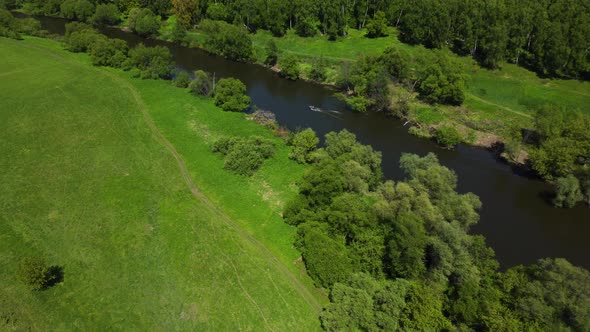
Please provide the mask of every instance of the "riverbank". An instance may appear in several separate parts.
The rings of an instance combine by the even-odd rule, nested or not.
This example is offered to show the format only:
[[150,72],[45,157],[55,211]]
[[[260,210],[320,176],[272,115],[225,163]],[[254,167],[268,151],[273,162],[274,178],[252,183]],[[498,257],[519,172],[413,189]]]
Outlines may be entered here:
[[[570,80],[548,79],[541,79],[534,73],[512,64],[504,64],[500,70],[490,70],[482,68],[470,56],[460,57],[447,50],[446,54],[460,64],[467,78],[466,99],[463,105],[456,107],[452,106],[427,104],[420,101],[415,94],[402,85],[394,84],[390,87],[390,101],[392,105],[402,98],[408,103],[409,110],[402,120],[415,125],[411,133],[431,139],[437,127],[453,126],[461,134],[464,144],[472,145],[492,150],[510,163],[523,166],[528,158],[527,147],[523,143],[518,151],[511,151],[510,156],[497,149],[507,142],[513,143],[519,140],[514,133],[524,129],[532,129],[535,107],[545,104],[558,104],[568,108],[590,112],[590,83]],[[353,62],[361,55],[377,55],[390,46],[414,56],[432,51],[420,46],[413,46],[401,43],[397,37],[398,32],[393,28],[389,28],[387,37],[371,39],[364,36],[364,31],[350,29],[348,35],[331,42],[324,36],[303,38],[296,35],[293,30],[288,30],[284,37],[273,37],[270,32],[261,30],[251,35],[255,55],[256,63],[262,66],[265,56],[265,45],[272,39],[280,50],[279,63],[281,55],[290,54],[296,56],[300,62],[301,79],[308,79],[311,68],[320,58],[327,66],[327,78],[322,84],[334,86],[343,65]],[[191,46],[207,49],[204,43],[205,36],[197,31],[188,31],[187,40]],[[173,15],[164,25],[160,37],[166,40],[176,20]],[[271,70],[278,71],[275,66]]]
[[[91,66],[88,55],[68,53],[55,41],[27,37],[22,42],[3,38],[0,46],[2,85],[2,107],[0,126],[3,133],[0,162],[9,171],[2,175],[2,234],[0,268],[0,314],[20,329],[94,329],[107,326],[122,330],[133,328],[192,330],[197,329],[223,330],[240,328],[285,330],[296,326],[312,330],[320,329],[316,314],[326,298],[313,287],[292,244],[294,230],[282,221],[283,204],[297,193],[295,183],[306,168],[288,159],[289,148],[266,128],[245,119],[245,114],[223,112],[208,99],[194,97],[187,90],[175,88],[167,81],[139,80],[120,70]],[[224,136],[261,136],[275,143],[276,152],[251,179],[223,170],[223,159],[210,151],[213,141]],[[64,282],[39,294],[28,292],[14,276],[19,259],[27,255],[43,255],[50,263],[65,267]]]

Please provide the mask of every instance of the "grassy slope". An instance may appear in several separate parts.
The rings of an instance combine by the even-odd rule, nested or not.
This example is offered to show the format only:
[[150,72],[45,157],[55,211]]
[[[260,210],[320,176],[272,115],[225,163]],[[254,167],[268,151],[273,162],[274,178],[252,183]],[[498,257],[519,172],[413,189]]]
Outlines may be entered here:
[[[590,113],[590,82],[581,82],[573,80],[542,79],[532,72],[512,64],[505,64],[501,70],[489,70],[481,68],[471,57],[460,57],[448,52],[461,63],[468,77],[465,103],[461,108],[451,107],[433,107],[415,102],[416,117],[427,124],[434,124],[450,119],[473,127],[473,121],[482,130],[495,132],[502,135],[509,125],[531,127],[534,106],[543,103],[554,103]],[[260,30],[252,36],[257,61],[262,62],[265,56],[264,48],[269,38],[274,40],[283,53],[296,54],[303,62],[302,67],[304,76],[314,59],[321,56],[331,65],[328,71],[328,82],[336,80],[339,64],[345,61],[354,61],[360,54],[378,54],[391,45],[404,50],[410,54],[427,51],[423,47],[404,44],[397,39],[397,30],[390,28],[388,37],[374,39],[364,38],[364,32],[353,29],[349,29],[349,35],[334,42],[328,41],[326,37],[300,38],[291,29],[285,37],[275,38],[267,31]],[[203,44],[203,36],[198,32],[189,32],[189,39],[193,45]]]
[[[126,73],[91,67],[86,56],[66,53],[56,42],[32,38],[24,41],[0,39],[0,168],[0,284],[0,322],[33,329],[126,330],[232,329],[262,330],[318,329],[317,301],[301,283],[310,283],[292,262],[298,254],[291,246],[292,229],[283,224],[279,216],[280,206],[293,192],[287,179],[295,179],[303,172],[302,167],[286,161],[286,148],[282,147],[254,179],[240,178],[222,170],[222,160],[208,150],[211,139],[226,133],[241,135],[269,135],[264,129],[243,119],[243,115],[223,113],[205,100],[198,100],[162,81],[140,81],[129,78]],[[21,256],[42,253],[50,263],[65,266],[65,282],[43,292],[31,293],[15,278],[15,268]],[[213,205],[204,197],[192,196],[171,153],[159,143],[140,112],[143,106],[152,115],[156,124],[177,147],[196,183],[220,208]]]

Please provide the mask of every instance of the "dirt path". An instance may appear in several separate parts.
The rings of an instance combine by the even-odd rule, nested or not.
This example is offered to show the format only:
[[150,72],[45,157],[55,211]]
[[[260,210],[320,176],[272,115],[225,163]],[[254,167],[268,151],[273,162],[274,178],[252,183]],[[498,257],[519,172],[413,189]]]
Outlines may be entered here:
[[[193,196],[197,198],[219,217],[219,219],[237,233],[241,238],[250,243],[269,261],[297,291],[305,300],[314,312],[319,313],[322,307],[319,302],[302,282],[296,277],[294,273],[259,241],[235,222],[223,211],[203,194],[199,191],[190,174],[184,160],[174,147],[165,137],[156,125],[148,112],[148,107],[144,102],[138,90],[128,81],[108,71],[92,68],[98,73],[108,77],[117,84],[130,92],[155,140],[167,150],[177,162],[179,170],[183,179]],[[56,53],[44,48],[32,46],[24,46],[34,48],[44,52],[61,62],[88,70],[88,67],[65,58]],[[268,329],[269,328],[267,318],[263,316],[262,317]]]

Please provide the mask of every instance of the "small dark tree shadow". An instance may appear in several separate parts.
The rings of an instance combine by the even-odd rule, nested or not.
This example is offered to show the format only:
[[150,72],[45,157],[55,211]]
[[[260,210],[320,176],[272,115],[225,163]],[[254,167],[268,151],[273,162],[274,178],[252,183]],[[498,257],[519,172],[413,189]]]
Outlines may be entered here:
[[55,266],[50,266],[47,271],[47,281],[44,288],[45,289],[52,287],[59,283],[63,282],[64,278],[64,268],[61,266],[53,265]]

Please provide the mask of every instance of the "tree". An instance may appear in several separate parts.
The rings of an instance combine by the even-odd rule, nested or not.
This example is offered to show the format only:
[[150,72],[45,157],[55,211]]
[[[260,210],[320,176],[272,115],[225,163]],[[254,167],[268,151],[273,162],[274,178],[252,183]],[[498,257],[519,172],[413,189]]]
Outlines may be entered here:
[[128,24],[130,29],[134,32],[142,36],[152,36],[156,35],[159,31],[160,27],[160,17],[156,16],[150,9],[146,8],[141,9],[139,8],[135,8],[130,11],[128,18]]
[[331,287],[334,283],[345,281],[346,279],[353,270],[352,262],[348,256],[348,250],[345,245],[344,239],[341,235],[334,239],[328,235],[325,228],[315,223],[306,223],[297,228],[300,233],[300,247],[302,251],[302,256],[309,274],[321,287]]
[[309,128],[294,134],[294,135],[290,142],[292,149],[289,156],[292,159],[302,164],[311,161],[312,152],[316,150],[319,143],[319,139],[314,131],[310,128]]
[[224,168],[232,171],[240,175],[251,176],[261,167],[265,159],[271,158],[274,153],[274,144],[267,140],[257,137],[247,139],[239,137],[233,137],[231,138],[223,138],[215,142],[213,149],[214,152],[220,153],[225,156],[224,164]]
[[377,11],[372,19],[368,22],[366,26],[367,32],[367,37],[372,38],[382,37],[387,36],[387,21],[384,11]]
[[327,78],[326,68],[326,64],[322,56],[313,62],[312,67],[310,73],[310,78],[315,81],[320,82],[324,82]]
[[147,47],[142,44],[140,44],[129,51],[129,64],[134,67],[140,70],[141,77],[145,79],[169,79],[173,73],[173,63],[172,56],[168,48],[161,46],[151,47]]
[[199,25],[199,28],[206,34],[205,47],[211,52],[232,60],[246,62],[251,60],[253,53],[252,42],[246,31],[242,28],[220,21],[203,20]]
[[198,5],[198,0],[171,0],[174,13],[177,17],[180,23],[186,28],[190,27],[196,20],[196,17]]
[[580,184],[578,180],[575,176],[570,174],[566,177],[558,178],[556,182],[556,196],[553,201],[553,204],[557,207],[570,208],[574,207],[577,203],[582,201],[584,197],[580,188]]
[[264,61],[265,65],[273,66],[277,64],[278,59],[279,49],[274,40],[275,39],[269,39],[265,47],[265,50],[267,55]]
[[422,99],[430,103],[437,103],[453,105],[461,105],[465,99],[464,88],[464,78],[459,64],[453,61],[445,54],[441,52],[436,52],[433,58],[426,59],[422,59],[423,62],[428,62],[422,65],[419,70],[419,82],[417,89]]
[[118,39],[108,39],[101,35],[104,38],[96,38],[90,49],[90,55],[93,64],[97,66],[109,66],[117,68],[121,68],[127,58],[128,50],[127,44],[124,40]]
[[208,74],[202,70],[198,70],[194,72],[195,78],[190,82],[189,87],[192,93],[199,95],[208,96],[212,93],[212,82]]
[[176,76],[174,79],[174,84],[176,87],[183,88],[187,88],[192,82],[192,81],[189,75],[186,71],[180,71]]
[[282,59],[280,63],[281,70],[279,73],[280,76],[291,80],[295,80],[299,78],[300,72],[299,63],[296,57],[292,54],[286,54]]
[[18,269],[18,277],[33,290],[43,290],[59,282],[63,279],[63,268],[56,266],[49,266],[44,259],[37,257],[24,257],[21,262]]
[[81,21],[85,21],[91,18],[94,12],[94,5],[90,1],[86,0],[65,0],[60,7],[60,11],[63,16],[70,19],[75,19]]
[[120,14],[116,5],[112,4],[98,4],[94,14],[90,20],[93,24],[98,25],[114,25],[120,22]]
[[220,107],[225,111],[240,112],[250,107],[250,97],[246,95],[246,87],[240,80],[233,78],[227,78],[225,79],[221,79],[216,86],[214,93],[214,97],[215,105]]
[[462,137],[458,131],[454,127],[447,125],[436,128],[434,136],[437,142],[441,145],[447,148],[452,148],[462,142]]

